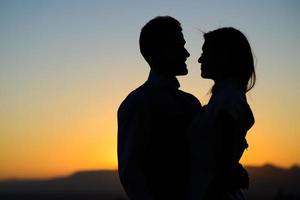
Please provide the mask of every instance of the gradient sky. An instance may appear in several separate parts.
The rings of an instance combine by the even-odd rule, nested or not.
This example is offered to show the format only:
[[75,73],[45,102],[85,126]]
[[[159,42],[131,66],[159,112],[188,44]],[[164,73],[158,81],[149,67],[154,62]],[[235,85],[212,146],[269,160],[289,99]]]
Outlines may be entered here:
[[144,82],[147,77],[149,69],[139,52],[138,39],[141,27],[149,20],[158,15],[170,15],[178,19],[182,24],[184,34],[187,42],[186,47],[191,55],[188,61],[189,74],[185,77],[180,77],[181,89],[189,92],[198,97],[203,104],[207,103],[212,81],[200,79],[200,66],[197,62],[203,42],[201,31],[207,31],[226,26],[232,26],[239,29],[247,35],[256,58],[257,84],[247,96],[256,118],[256,123],[247,136],[250,146],[243,156],[242,163],[249,165],[261,165],[269,162],[279,166],[288,167],[300,163],[300,38],[300,0],[264,1],[259,0],[245,1],[205,1],[147,0],[131,1],[101,0],[97,1],[87,0],[78,1],[74,0],[0,0],[0,179],[12,178],[47,177],[68,174],[78,170],[95,169],[113,169],[117,168],[116,143],[116,112],[119,105],[129,92]]

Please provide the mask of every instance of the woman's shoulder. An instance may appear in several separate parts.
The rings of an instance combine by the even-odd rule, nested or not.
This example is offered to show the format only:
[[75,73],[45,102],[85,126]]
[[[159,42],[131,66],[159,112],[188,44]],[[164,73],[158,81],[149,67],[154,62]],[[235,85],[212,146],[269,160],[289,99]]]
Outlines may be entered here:
[[213,92],[212,99],[218,106],[223,107],[228,107],[233,106],[237,104],[243,104],[247,101],[246,98],[245,93],[242,89],[231,84],[224,84],[220,89]]
[[232,87],[226,87],[222,90],[213,95],[215,95],[212,103],[216,114],[220,113],[228,115],[232,117],[233,119],[237,120],[242,116],[246,117],[252,115],[252,112],[250,107],[247,101],[246,95],[244,91],[238,88]]

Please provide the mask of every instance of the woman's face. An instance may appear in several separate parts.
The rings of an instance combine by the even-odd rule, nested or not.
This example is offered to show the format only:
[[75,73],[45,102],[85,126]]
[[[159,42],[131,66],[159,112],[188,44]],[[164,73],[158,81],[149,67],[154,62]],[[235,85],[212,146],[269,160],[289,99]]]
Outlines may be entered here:
[[226,53],[221,53],[221,51],[216,49],[215,45],[213,45],[205,41],[202,47],[202,53],[199,59],[198,60],[199,63],[201,63],[201,77],[207,79],[212,79],[215,81],[221,78],[222,78],[222,71],[225,66],[226,60],[227,60],[225,54]]

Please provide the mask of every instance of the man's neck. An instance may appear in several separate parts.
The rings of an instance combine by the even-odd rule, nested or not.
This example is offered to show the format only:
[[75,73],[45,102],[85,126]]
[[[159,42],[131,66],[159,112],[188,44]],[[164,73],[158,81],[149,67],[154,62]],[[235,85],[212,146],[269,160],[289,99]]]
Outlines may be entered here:
[[180,86],[180,85],[176,77],[174,76],[168,76],[155,70],[151,69],[150,73],[149,74],[148,81],[157,85],[164,86],[166,86],[178,89]]

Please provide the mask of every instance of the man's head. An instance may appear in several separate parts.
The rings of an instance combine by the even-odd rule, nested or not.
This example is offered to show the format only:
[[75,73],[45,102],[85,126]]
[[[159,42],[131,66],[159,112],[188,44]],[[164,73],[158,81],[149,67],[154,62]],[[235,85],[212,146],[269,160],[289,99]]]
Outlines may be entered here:
[[149,21],[143,28],[142,28],[139,41],[141,53],[152,69],[164,75],[169,76],[186,75],[188,72],[185,62],[187,58],[190,55],[184,46],[185,42],[182,32],[181,24],[175,19],[169,16],[159,16]]

